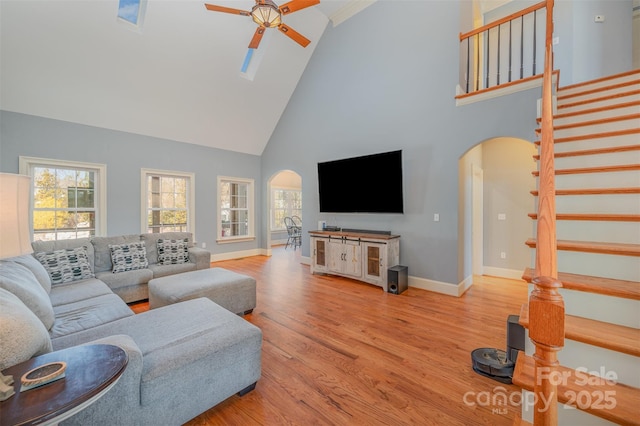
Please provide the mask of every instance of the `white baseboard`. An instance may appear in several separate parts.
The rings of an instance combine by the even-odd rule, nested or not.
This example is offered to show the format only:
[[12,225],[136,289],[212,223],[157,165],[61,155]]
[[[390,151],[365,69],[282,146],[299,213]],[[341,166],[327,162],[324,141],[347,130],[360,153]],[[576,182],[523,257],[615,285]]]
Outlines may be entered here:
[[462,296],[471,286],[473,280],[471,275],[458,284],[449,283],[426,279],[418,277],[409,276],[409,286],[425,290],[456,297]]
[[493,267],[485,266],[483,268],[483,275],[487,275],[505,278],[516,279],[521,279],[523,274],[523,270],[516,270]]
[[236,259],[253,256],[262,255],[270,255],[270,250],[257,248],[255,249],[233,252],[229,252],[218,254],[211,254],[211,262]]

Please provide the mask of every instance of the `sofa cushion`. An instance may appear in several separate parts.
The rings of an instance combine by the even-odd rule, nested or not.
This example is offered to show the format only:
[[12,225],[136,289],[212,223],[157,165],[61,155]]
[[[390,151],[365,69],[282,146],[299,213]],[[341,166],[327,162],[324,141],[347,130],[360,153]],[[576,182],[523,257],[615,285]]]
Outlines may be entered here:
[[196,270],[196,264],[191,262],[187,263],[171,265],[164,265],[158,264],[154,265],[150,265],[149,268],[153,273],[153,278],[157,278]]
[[23,265],[10,261],[0,261],[0,287],[16,295],[40,320],[46,329],[50,329],[54,321],[54,311],[49,296],[29,269]]
[[95,278],[91,278],[89,279],[67,283],[54,286],[49,296],[53,307],[76,302],[112,293],[111,289],[102,281]]
[[94,271],[95,273],[107,271],[112,271],[113,267],[111,255],[111,250],[108,245],[117,245],[133,243],[141,241],[139,234],[132,234],[130,235],[125,235],[109,237],[95,237],[91,239],[91,243],[94,249],[95,255],[95,260]]
[[178,240],[187,238],[189,246],[190,248],[194,245],[192,233],[188,232],[166,232],[162,233],[153,233],[141,234],[141,239],[146,242],[147,254],[147,258],[151,266],[158,263],[157,243],[159,239],[171,239]]
[[52,342],[43,324],[29,308],[15,295],[4,289],[0,289],[0,342],[2,342],[2,349],[0,353],[0,370],[1,370],[27,360],[35,356],[50,352],[52,348]]
[[185,239],[158,239],[157,244],[158,260],[158,264],[164,265],[181,264],[189,262],[188,239],[184,238]]
[[88,238],[78,238],[78,239],[47,241],[35,241],[31,243],[35,253],[42,252],[50,252],[62,249],[71,249],[81,247],[85,247],[92,272],[95,271],[94,266],[94,251],[93,246]]
[[52,285],[95,277],[91,268],[87,253],[87,250],[85,246],[75,248],[55,250],[51,252],[37,252],[35,256],[45,268],[49,274]]
[[26,267],[31,271],[48,294],[51,290],[51,282],[50,277],[47,271],[41,263],[31,254],[19,256],[7,259],[22,265]]
[[55,321],[49,333],[52,339],[90,329],[125,317],[134,315],[133,311],[116,295],[112,293],[91,298],[68,304],[56,306],[54,309],[55,315]]
[[113,266],[112,273],[118,273],[133,270],[148,268],[148,263],[146,255],[145,242],[137,242],[135,243],[113,245],[109,245]]
[[138,269],[136,270],[127,271],[115,274],[110,271],[106,272],[100,272],[96,274],[96,277],[107,284],[112,290],[116,290],[120,288],[125,287],[145,284],[154,277],[153,272],[149,269]]

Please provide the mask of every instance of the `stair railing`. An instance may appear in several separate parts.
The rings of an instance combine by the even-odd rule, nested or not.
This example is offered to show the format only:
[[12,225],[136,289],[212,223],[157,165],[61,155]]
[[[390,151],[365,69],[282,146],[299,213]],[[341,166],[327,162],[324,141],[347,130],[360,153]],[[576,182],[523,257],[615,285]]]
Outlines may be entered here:
[[537,47],[539,43],[538,31],[541,24],[538,19],[539,11],[547,6],[547,0],[541,2],[471,31],[460,35],[461,58],[466,56],[466,62],[463,66],[465,75],[461,80],[461,86],[463,90],[467,94],[532,78],[539,74]]
[[535,346],[534,358],[536,366],[534,392],[535,396],[534,415],[534,425],[556,425],[558,420],[557,403],[557,374],[553,374],[559,365],[557,354],[564,345],[564,324],[565,312],[563,300],[557,289],[563,286],[558,280],[557,261],[554,149],[552,91],[553,55],[552,49],[554,0],[546,0],[546,17],[545,60],[542,93],[542,103],[538,195],[535,277],[532,282],[534,287],[529,300],[529,338]]

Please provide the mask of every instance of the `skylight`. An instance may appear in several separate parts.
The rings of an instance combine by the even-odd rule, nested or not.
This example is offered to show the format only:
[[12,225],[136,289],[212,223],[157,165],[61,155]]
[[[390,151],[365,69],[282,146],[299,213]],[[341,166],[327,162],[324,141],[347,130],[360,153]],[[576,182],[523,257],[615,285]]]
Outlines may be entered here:
[[118,14],[117,14],[119,21],[128,23],[133,25],[138,28],[141,27],[144,16],[144,12],[147,0],[119,0],[118,10]]

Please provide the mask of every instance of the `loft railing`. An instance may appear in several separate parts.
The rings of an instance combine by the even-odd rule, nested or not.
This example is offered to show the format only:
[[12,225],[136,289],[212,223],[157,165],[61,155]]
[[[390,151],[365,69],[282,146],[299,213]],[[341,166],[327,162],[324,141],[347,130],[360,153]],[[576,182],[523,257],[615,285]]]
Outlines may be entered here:
[[462,90],[467,94],[534,77],[540,74],[543,68],[538,65],[544,60],[540,52],[545,45],[544,34],[545,21],[543,10],[548,4],[546,0],[466,33],[460,35],[460,44],[463,74],[461,84]]

